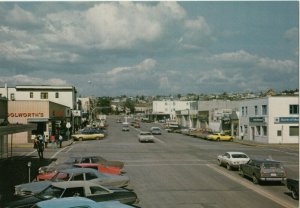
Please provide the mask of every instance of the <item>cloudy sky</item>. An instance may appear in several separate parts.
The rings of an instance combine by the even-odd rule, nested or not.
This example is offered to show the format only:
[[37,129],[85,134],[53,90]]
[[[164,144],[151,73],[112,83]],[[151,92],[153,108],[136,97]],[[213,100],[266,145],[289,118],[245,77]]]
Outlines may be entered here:
[[163,95],[193,93],[211,93],[257,91],[263,91],[270,88],[277,90],[294,89],[298,88],[299,76],[298,53],[299,49],[298,34],[299,7],[297,1],[279,2],[201,2],[194,1],[190,2],[0,2],[0,88],[6,83],[10,86],[34,84],[74,85],[81,96],[153,95]]

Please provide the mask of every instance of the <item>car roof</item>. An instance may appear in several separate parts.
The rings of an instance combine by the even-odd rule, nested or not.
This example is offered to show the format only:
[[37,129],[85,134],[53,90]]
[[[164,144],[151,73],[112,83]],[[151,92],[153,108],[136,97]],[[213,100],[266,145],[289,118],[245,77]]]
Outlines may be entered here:
[[64,197],[66,198],[62,198],[47,200],[39,202],[36,205],[40,208],[57,208],[57,207],[61,208],[80,207],[100,208],[128,208],[133,206],[125,205],[118,201],[110,201],[100,202],[96,202],[90,199],[82,197]]
[[242,152],[229,151],[231,152],[226,152],[231,155],[234,154],[241,154],[248,155]]
[[251,160],[256,162],[263,163],[279,163],[281,162],[270,159],[253,159]]
[[94,183],[87,181],[65,181],[61,182],[53,182],[51,185],[55,187],[62,188],[62,189],[69,188],[84,186],[97,186],[102,188],[108,190],[108,189],[102,186],[95,183]]
[[64,169],[58,172],[67,173],[76,174],[80,173],[78,174],[83,173],[88,173],[92,172],[94,173],[98,173],[98,171],[94,169],[90,168],[71,168],[67,169]]
[[97,202],[94,201],[90,199],[82,197],[68,197],[64,198],[54,199],[42,201],[37,203],[36,205],[41,208],[58,208],[56,207],[64,208],[75,207],[86,206],[88,205],[90,207],[97,207]]

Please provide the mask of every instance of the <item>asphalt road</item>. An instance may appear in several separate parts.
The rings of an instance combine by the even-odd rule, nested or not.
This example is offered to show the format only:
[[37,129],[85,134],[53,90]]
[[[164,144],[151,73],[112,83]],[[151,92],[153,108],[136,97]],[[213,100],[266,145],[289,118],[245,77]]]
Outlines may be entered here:
[[[299,178],[299,152],[297,148],[293,148],[268,145],[262,146],[250,146],[232,142],[214,142],[174,133],[166,133],[164,130],[162,135],[155,136],[155,143],[138,143],[137,133],[141,130],[148,130],[153,126],[160,126],[156,124],[141,123],[141,129],[135,129],[131,126],[129,132],[122,132],[122,123],[115,123],[115,119],[109,119],[108,137],[103,140],[95,141],[91,141],[75,142],[71,145],[60,149],[53,149],[49,148],[44,152],[46,158],[52,159],[56,158],[58,163],[71,155],[100,155],[108,159],[125,161],[125,169],[130,178],[131,182],[129,187],[134,189],[140,200],[139,206],[145,208],[227,208],[225,207],[262,208],[298,207],[298,201],[292,199],[288,190],[285,186],[277,183],[258,185],[254,185],[251,180],[241,177],[237,171],[230,171],[223,167],[218,166],[216,159],[218,155],[228,151],[241,151],[247,154],[251,157],[260,158],[268,158],[277,160],[282,162],[287,171],[288,177],[295,178]],[[36,153],[30,149],[23,148],[16,149],[18,154],[35,155]]]

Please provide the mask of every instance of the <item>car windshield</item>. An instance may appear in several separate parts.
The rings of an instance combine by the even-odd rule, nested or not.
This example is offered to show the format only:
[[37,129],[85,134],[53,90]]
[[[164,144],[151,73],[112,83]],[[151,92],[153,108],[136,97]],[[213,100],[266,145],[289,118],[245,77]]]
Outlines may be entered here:
[[243,154],[232,154],[232,158],[248,158],[247,155]]
[[282,168],[281,164],[279,163],[264,163],[263,166],[265,168]]
[[51,185],[52,186],[50,186],[42,191],[38,194],[36,195],[40,198],[45,199],[57,198],[61,198],[60,197],[62,194],[64,190],[64,189],[56,187]]

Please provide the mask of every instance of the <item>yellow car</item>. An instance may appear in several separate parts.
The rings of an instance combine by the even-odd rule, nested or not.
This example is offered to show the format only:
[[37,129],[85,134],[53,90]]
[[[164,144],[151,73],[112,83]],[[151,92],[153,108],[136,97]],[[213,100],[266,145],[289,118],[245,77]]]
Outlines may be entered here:
[[90,140],[97,139],[95,140],[103,139],[105,137],[104,133],[101,133],[95,130],[87,129],[89,130],[84,130],[80,132],[82,133],[72,135],[72,137],[73,139],[78,141],[79,139],[79,141],[86,140]]
[[232,141],[233,139],[233,137],[229,135],[227,135],[220,133],[212,133],[214,134],[209,134],[207,137],[208,140],[223,141]]

